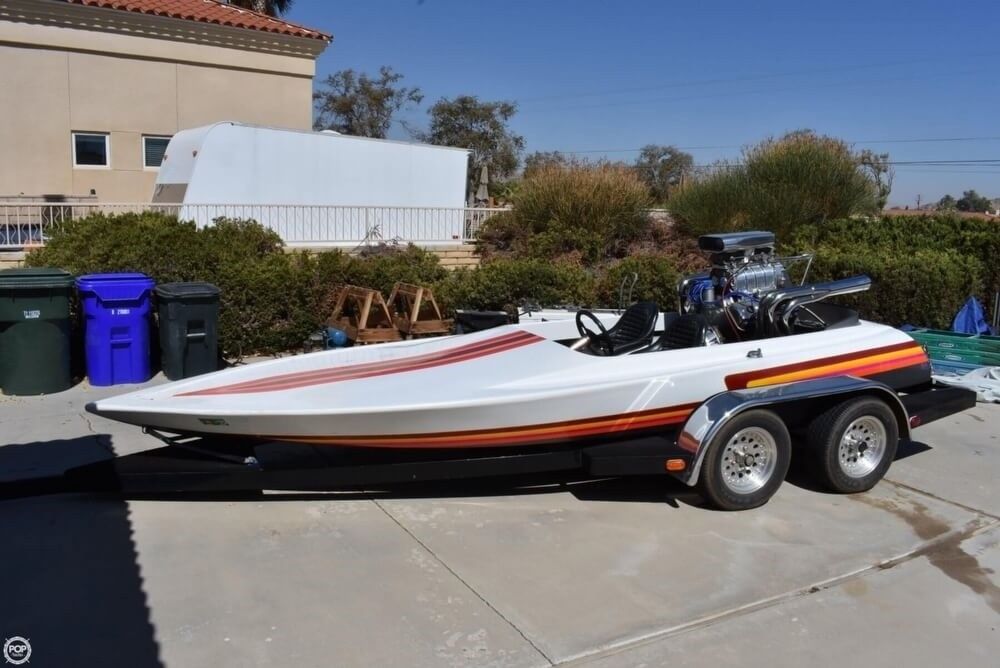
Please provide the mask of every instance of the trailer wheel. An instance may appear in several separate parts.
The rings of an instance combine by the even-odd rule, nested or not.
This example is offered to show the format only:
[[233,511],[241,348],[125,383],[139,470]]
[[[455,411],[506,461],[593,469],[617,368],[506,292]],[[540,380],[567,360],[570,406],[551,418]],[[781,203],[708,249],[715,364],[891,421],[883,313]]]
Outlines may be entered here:
[[872,397],[856,397],[836,405],[813,419],[808,428],[807,439],[811,451],[811,465],[819,481],[830,490],[840,493],[855,493],[869,490],[883,477],[894,459],[898,443],[898,427],[895,415],[885,401]]
[[719,431],[712,440],[705,455],[699,479],[699,488],[704,497],[717,507],[724,510],[744,510],[760,506],[767,502],[782,483],[789,467],[791,452],[790,436],[784,423],[778,415],[768,410],[750,410],[735,417]]

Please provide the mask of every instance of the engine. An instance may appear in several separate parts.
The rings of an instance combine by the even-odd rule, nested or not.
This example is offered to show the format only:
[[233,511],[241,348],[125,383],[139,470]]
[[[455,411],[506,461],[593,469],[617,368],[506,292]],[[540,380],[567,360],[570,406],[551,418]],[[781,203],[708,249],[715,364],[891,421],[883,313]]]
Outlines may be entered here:
[[754,319],[761,296],[787,286],[790,281],[786,268],[774,254],[775,240],[772,232],[741,232],[700,236],[699,249],[710,253],[712,267],[709,273],[686,278],[678,285],[681,313],[697,312],[704,316],[721,340],[740,340],[752,330]]

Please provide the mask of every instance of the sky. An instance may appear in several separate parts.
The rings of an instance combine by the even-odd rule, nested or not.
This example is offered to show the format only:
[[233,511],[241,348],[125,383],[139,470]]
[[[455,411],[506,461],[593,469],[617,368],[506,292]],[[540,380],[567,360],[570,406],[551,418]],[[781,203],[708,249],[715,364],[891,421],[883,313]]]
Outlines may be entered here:
[[[526,139],[527,151],[557,151],[633,162],[641,146],[651,143],[675,145],[691,152],[697,164],[738,158],[742,147],[803,127],[851,141],[856,147],[888,152],[894,162],[1000,160],[1000,41],[997,36],[1000,2],[901,0],[775,1],[530,0],[296,0],[286,19],[333,33],[335,39],[317,62],[317,83],[328,74],[347,68],[374,74],[384,64],[404,75],[404,84],[419,87],[426,96],[422,105],[399,116],[413,125],[427,125],[427,108],[439,98],[470,94],[484,100],[515,100],[519,109],[510,126]],[[890,203],[911,206],[970,189],[1000,198],[1000,164],[897,165]],[[398,123],[389,136],[408,137]]]

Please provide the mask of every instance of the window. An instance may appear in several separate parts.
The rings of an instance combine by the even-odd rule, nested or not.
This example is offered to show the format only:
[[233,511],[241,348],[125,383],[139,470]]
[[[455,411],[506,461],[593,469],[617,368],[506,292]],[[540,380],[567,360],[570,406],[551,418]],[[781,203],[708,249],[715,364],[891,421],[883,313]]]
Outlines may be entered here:
[[73,159],[75,167],[110,167],[110,135],[102,133],[89,133],[73,132],[72,136],[73,142]]
[[142,138],[143,160],[143,164],[145,168],[159,168],[164,159],[167,146],[170,140],[170,136],[150,136],[144,135]]

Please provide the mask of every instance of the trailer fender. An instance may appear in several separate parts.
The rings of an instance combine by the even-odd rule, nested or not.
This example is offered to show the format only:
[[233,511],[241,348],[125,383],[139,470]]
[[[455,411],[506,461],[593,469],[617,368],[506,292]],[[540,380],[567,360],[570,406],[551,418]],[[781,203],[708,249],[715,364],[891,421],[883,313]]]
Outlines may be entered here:
[[697,483],[704,457],[713,438],[724,425],[736,415],[753,408],[765,408],[828,396],[868,394],[884,399],[895,415],[898,423],[900,439],[908,439],[910,435],[910,422],[906,409],[897,393],[887,385],[873,380],[851,376],[835,376],[756,388],[727,391],[712,396],[703,403],[689,416],[678,437],[678,445],[691,454],[691,463],[685,470],[673,474],[691,487]]

